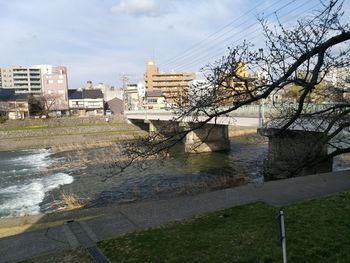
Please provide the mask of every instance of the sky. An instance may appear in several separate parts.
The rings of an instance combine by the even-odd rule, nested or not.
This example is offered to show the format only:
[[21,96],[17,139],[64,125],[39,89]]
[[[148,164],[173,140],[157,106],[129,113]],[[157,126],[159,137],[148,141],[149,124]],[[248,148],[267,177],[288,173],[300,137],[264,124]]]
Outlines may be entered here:
[[[258,46],[263,44],[260,25],[256,22],[258,17],[266,17],[273,23],[275,11],[284,23],[294,23],[297,18],[315,10],[320,6],[319,0],[151,0],[15,0],[8,1],[0,0],[0,67],[19,65],[28,66],[38,64],[64,65],[68,68],[69,89],[82,87],[89,80],[94,82],[120,86],[122,76],[127,75],[132,83],[142,80],[147,61],[154,58],[161,71],[197,71],[207,63],[225,54],[228,46],[238,44],[245,39],[252,41]],[[349,0],[346,0],[344,10],[349,10]]]

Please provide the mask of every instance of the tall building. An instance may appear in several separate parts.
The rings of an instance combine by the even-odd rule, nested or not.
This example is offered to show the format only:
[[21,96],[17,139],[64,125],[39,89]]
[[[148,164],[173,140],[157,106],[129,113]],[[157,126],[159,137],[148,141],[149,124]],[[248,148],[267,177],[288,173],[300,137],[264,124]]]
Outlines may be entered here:
[[32,67],[38,69],[39,69],[41,73],[42,85],[42,94],[45,100],[47,100],[49,106],[51,111],[56,112],[61,114],[64,113],[68,113],[69,108],[68,101],[68,87],[67,68],[63,66],[43,65],[36,65]]
[[41,93],[42,89],[42,81],[41,72],[39,68],[30,67],[14,66],[15,67],[4,68],[0,68],[0,87],[8,89],[14,89],[16,93]]
[[164,96],[167,104],[181,104],[188,101],[188,93],[189,83],[195,79],[196,77],[195,73],[178,73],[174,72],[170,73],[166,73],[160,72],[153,59],[147,63],[147,67],[146,72],[144,76],[146,91],[160,90]]

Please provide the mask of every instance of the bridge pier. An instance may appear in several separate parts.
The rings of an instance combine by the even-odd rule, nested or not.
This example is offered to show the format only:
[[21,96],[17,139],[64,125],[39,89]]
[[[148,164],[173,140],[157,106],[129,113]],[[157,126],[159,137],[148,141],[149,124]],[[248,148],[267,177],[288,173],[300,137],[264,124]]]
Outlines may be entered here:
[[149,125],[149,132],[151,136],[154,135],[159,135],[170,136],[178,133],[179,131],[179,124],[178,122],[170,121],[150,120],[148,121]]
[[280,134],[277,134],[278,130],[274,129],[259,129],[259,132],[263,135],[269,137],[268,150],[268,158],[265,164],[265,173],[267,177],[272,179],[283,178],[328,172],[332,171],[332,165],[333,161],[332,159],[321,163],[316,161],[326,157],[328,152],[328,147],[320,142],[325,136],[322,132],[304,131],[299,131],[287,130]]
[[[230,149],[230,143],[228,133],[228,125],[205,124],[205,125],[195,130],[188,133],[184,141],[185,147],[185,152],[194,153],[199,153],[219,151],[225,151]],[[193,125],[199,125],[197,124],[190,124],[189,122],[188,126],[190,127]]]

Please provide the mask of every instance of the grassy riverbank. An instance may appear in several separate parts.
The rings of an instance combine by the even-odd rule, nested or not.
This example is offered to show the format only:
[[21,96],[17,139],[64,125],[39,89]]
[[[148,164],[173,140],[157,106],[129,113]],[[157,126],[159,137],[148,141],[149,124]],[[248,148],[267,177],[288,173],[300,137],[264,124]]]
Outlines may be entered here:
[[[256,203],[224,210],[194,219],[188,220],[141,232],[130,234],[111,240],[101,242],[97,244],[112,262],[282,262],[278,239],[278,229],[275,217],[277,208],[263,203]],[[286,226],[288,257],[290,262],[350,262],[350,226],[349,222],[350,214],[350,193],[342,193],[333,196],[288,206],[284,208]]]
[[[129,234],[113,239],[99,242],[98,246],[112,262],[219,262],[282,262],[281,253],[278,241],[278,228],[276,220],[276,213],[278,208],[262,203],[255,203],[227,209],[189,220],[182,221],[136,233]],[[350,214],[350,192],[347,192],[284,207],[286,229],[288,258],[289,262],[308,263],[336,262],[341,263],[350,262],[350,226],[349,222]],[[60,252],[51,255],[47,255],[24,261],[25,263],[70,262],[91,263],[91,259],[85,250],[81,249],[76,251]]]
[[116,142],[126,140],[131,140],[141,136],[145,136],[147,133],[132,125],[122,122],[114,122],[110,123],[103,122],[99,123],[82,123],[75,125],[70,124],[54,125],[52,123],[49,125],[36,125],[13,127],[0,128],[0,151],[22,150],[27,149],[50,148],[60,151],[68,151],[72,149],[79,149],[105,147],[112,145]]

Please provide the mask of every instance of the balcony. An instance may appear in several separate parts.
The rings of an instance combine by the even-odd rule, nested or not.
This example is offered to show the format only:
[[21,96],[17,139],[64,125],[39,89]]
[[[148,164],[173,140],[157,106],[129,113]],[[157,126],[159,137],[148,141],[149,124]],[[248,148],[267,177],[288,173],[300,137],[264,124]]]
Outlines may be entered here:
[[28,76],[28,74],[24,73],[14,73],[13,76],[15,78],[27,78]]
[[20,80],[18,81],[23,80],[27,80],[28,79],[27,76],[15,76],[13,77],[14,81]]
[[13,74],[18,73],[27,73],[27,69],[23,68],[24,69],[20,68],[16,68],[18,69],[13,69]]

